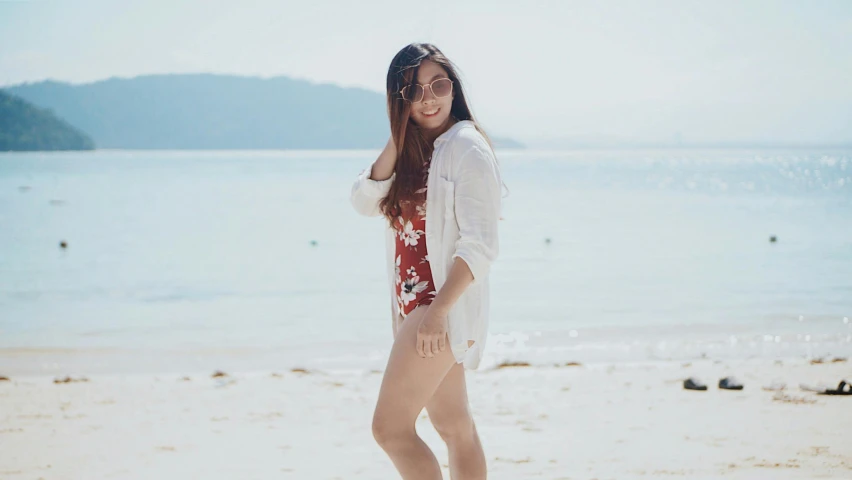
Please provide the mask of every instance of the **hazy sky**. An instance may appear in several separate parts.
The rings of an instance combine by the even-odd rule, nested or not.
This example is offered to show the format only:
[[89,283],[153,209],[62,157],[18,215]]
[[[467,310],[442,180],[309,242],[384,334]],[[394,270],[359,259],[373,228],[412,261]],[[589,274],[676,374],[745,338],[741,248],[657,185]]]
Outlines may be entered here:
[[283,75],[383,92],[388,64],[396,52],[410,41],[433,42],[460,67],[475,113],[490,133],[531,141],[548,137],[599,136],[668,141],[679,131],[684,141],[730,141],[852,143],[852,0],[673,1],[481,1],[435,0],[418,2],[360,1],[180,1],[0,0],[0,86],[50,78],[80,83],[111,77],[156,73],[208,72],[263,76]]

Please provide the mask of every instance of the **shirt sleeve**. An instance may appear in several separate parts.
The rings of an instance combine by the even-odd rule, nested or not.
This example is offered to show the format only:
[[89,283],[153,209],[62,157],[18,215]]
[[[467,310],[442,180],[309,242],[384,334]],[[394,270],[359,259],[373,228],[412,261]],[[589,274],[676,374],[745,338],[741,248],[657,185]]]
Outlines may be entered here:
[[354,208],[359,214],[367,216],[378,216],[383,215],[378,203],[387,195],[395,176],[395,172],[388,179],[379,181],[370,178],[372,165],[360,173],[357,178],[352,187],[350,198],[351,203]]
[[484,279],[488,276],[492,262],[497,258],[499,248],[498,241],[498,225],[501,203],[501,179],[496,159],[491,149],[482,145],[474,144],[462,154],[458,163],[454,190],[455,212],[460,238],[455,242],[452,258],[460,258],[466,262],[474,277],[473,285]]

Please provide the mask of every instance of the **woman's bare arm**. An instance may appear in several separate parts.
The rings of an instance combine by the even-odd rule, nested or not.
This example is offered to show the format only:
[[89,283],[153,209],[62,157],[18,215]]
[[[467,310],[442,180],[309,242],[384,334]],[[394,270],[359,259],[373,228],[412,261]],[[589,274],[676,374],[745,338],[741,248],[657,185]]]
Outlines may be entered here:
[[[450,347],[446,342],[447,338],[447,319],[449,311],[463,293],[474,280],[474,275],[465,261],[459,257],[456,257],[446,281],[441,288],[422,319],[417,331],[416,352],[423,358],[432,357],[438,353]],[[469,340],[468,346],[472,345]]]
[[452,307],[473,281],[474,277],[468,265],[463,259],[456,257],[445,282],[438,292],[429,308],[434,309],[443,316],[447,315]]
[[361,172],[351,188],[350,201],[358,214],[373,217],[384,214],[379,207],[380,200],[386,196],[392,184],[392,179],[397,158],[395,144],[391,138],[375,162],[369,167]]
[[391,177],[393,173],[397,158],[396,146],[391,135],[384,149],[372,166],[370,178],[378,181],[385,180]]

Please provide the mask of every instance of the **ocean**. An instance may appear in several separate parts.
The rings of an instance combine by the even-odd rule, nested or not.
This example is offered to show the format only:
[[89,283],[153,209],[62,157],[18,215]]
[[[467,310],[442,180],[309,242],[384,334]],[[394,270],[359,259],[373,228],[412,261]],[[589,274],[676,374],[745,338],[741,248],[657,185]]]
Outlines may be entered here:
[[[360,217],[347,200],[356,175],[375,159],[379,151],[138,151],[106,150],[90,152],[0,153],[0,369],[31,372],[278,370],[293,368],[364,371],[384,368],[392,337],[381,218]],[[541,365],[566,362],[605,363],[839,356],[852,355],[852,149],[497,150],[506,189],[500,234],[502,251],[493,268],[490,330],[483,368],[509,360]]]

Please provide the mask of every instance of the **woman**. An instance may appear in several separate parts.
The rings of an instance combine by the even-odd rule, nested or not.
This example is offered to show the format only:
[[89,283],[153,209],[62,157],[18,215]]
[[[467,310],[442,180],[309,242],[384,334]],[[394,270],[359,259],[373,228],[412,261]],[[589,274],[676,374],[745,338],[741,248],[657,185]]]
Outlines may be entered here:
[[439,465],[433,453],[415,432],[415,421],[424,407],[438,433],[448,446],[450,476],[455,480],[486,479],[486,461],[468,405],[464,369],[477,369],[485,346],[488,322],[489,269],[498,252],[497,226],[501,204],[501,175],[489,140],[477,125],[466,102],[464,92],[453,64],[432,44],[410,44],[393,58],[387,76],[387,101],[392,135],[377,160],[356,179],[350,200],[359,214],[386,217],[389,226],[386,239],[394,339],[373,419],[373,435],[392,460],[403,479],[442,479]]

